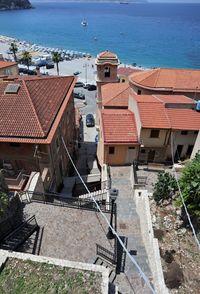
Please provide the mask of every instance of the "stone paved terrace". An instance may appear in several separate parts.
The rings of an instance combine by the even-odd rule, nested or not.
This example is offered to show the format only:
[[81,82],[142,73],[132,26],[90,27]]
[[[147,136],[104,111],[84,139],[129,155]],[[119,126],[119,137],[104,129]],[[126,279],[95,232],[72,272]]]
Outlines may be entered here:
[[[112,251],[113,251],[113,244],[105,237],[108,229],[98,212],[76,209],[32,202],[32,203],[25,205],[24,211],[27,217],[35,214],[39,226],[44,227],[40,250],[39,254],[43,256],[65,259],[73,261],[92,263],[96,260],[96,243]],[[31,253],[28,249],[25,251]]]
[[[130,180],[130,167],[123,167],[111,167],[112,188],[115,188],[119,190],[119,194],[117,200],[117,224],[118,228],[117,231],[120,236],[126,236],[128,239],[127,247],[128,251],[133,250],[137,250],[137,255],[133,256],[147,277],[152,281],[152,276],[148,260],[147,253],[145,249],[142,237],[146,237],[141,235],[140,224],[139,217],[136,211],[136,208],[133,196],[133,191],[131,187]],[[125,274],[121,274],[117,277],[116,282],[119,286],[120,292],[130,294],[128,293],[145,294],[152,292],[144,285],[144,281],[140,276],[138,271],[131,261],[128,257],[126,257]]]

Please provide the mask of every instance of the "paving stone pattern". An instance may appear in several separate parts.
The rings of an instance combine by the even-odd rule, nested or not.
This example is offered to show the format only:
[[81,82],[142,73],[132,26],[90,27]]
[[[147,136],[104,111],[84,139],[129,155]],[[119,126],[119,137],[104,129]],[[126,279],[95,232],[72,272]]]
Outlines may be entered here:
[[[145,249],[141,234],[139,217],[136,211],[136,207],[133,196],[133,191],[131,187],[130,180],[130,167],[111,167],[112,188],[115,188],[119,190],[119,194],[117,200],[116,199],[117,207],[118,235],[122,236],[126,236],[128,238],[128,242],[127,247],[128,251],[133,250],[137,250],[137,255],[133,256],[147,277],[152,281],[152,275],[149,266],[147,253]],[[146,286],[137,269],[128,257],[126,257],[125,274],[121,274],[117,277],[116,282],[119,287],[119,291],[122,293],[136,293],[140,294],[145,293],[152,293]]]
[[44,230],[41,245],[40,255],[82,262],[93,263],[96,258],[96,243],[112,251],[113,251],[113,244],[105,237],[108,230],[107,226],[101,216],[97,212],[83,210],[37,203],[31,203],[26,205],[24,210],[26,215],[28,216],[35,214],[39,226],[44,227]]

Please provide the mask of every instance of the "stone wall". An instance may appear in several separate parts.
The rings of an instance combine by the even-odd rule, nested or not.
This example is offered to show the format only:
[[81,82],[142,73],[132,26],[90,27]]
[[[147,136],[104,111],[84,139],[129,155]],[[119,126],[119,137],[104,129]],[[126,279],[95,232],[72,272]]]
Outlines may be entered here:
[[145,246],[146,251],[149,252],[148,257],[149,255],[149,260],[152,273],[153,274],[154,286],[158,294],[165,294],[169,293],[164,281],[164,279],[161,262],[159,250],[158,241],[154,236],[152,225],[148,195],[148,194],[147,190],[134,190],[135,194],[134,195],[136,204],[136,208],[137,212],[140,217],[140,223],[143,239]]

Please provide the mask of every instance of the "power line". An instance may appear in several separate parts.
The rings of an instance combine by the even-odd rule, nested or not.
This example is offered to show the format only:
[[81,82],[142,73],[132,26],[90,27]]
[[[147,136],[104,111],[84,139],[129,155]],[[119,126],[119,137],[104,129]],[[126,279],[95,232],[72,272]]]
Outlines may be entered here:
[[74,163],[70,154],[67,148],[63,137],[62,136],[62,140],[64,147],[71,162],[78,175],[86,190],[90,195],[91,198],[94,202],[98,210],[101,214],[105,220],[112,232],[116,237],[124,250],[134,265],[135,265],[144,281],[145,281],[146,285],[149,287],[153,294],[156,294],[156,292],[154,288],[152,286],[149,280],[141,269],[137,262],[136,261],[131,255],[127,249],[119,236],[115,230],[110,224],[109,221],[106,216],[102,211],[100,207],[95,199],[91,194],[85,183],[82,178]]
[[[174,169],[175,177],[177,184],[178,188],[181,198],[186,214],[191,228],[194,236],[194,238],[197,244],[199,249],[200,249],[200,244],[196,234],[195,230],[191,221],[191,219],[186,206],[182,193],[179,183],[177,173],[175,167]],[[171,132],[171,150],[173,166],[174,166],[175,162],[174,163],[174,158],[173,141],[173,132]]]

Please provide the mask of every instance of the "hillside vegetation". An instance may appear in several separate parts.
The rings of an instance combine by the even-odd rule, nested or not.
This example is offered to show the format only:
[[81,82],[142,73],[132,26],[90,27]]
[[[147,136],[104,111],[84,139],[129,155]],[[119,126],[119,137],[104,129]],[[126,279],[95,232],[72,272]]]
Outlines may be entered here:
[[28,9],[32,8],[31,3],[30,4],[29,0],[0,0],[0,10],[5,10],[22,9]]

